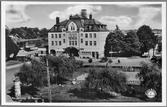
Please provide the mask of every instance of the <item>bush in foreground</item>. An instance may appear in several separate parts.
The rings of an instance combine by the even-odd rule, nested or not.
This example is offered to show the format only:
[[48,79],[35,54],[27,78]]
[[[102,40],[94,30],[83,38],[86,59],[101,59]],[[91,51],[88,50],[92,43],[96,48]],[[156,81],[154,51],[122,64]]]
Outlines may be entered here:
[[95,69],[91,69],[89,72],[89,74],[85,81],[84,87],[86,87],[86,88],[95,90],[99,91],[99,90],[103,92],[106,91],[121,93],[126,91],[127,86],[126,83],[127,79],[125,74],[121,72],[113,71],[115,70],[104,68],[106,69],[102,69],[99,71],[95,71]]

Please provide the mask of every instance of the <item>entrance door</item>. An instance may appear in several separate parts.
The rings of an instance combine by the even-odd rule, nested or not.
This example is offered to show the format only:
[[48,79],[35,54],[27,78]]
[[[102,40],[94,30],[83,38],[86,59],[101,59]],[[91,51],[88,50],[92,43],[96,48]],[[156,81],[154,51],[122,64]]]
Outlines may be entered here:
[[92,57],[95,57],[95,52],[92,52]]

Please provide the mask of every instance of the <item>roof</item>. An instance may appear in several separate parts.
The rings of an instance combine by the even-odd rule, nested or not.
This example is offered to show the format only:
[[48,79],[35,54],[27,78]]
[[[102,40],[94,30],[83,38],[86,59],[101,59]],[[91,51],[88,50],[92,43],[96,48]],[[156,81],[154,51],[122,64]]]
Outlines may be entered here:
[[79,30],[79,28],[84,28],[84,31],[87,32],[91,32],[106,31],[110,31],[107,29],[107,25],[100,22],[94,19],[91,19],[85,18],[77,14],[73,16],[71,16],[70,15],[69,20],[65,20],[59,23],[54,25],[49,31],[50,32],[62,32],[62,28],[68,29],[68,25],[72,22],[74,22],[76,25],[78,29],[76,30]]

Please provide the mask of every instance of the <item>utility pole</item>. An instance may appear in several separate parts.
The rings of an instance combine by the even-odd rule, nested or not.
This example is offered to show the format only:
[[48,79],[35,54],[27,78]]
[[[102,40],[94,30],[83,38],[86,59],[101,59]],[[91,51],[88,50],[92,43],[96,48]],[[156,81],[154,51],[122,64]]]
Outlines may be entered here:
[[46,46],[46,64],[47,70],[47,74],[48,88],[48,98],[49,102],[52,102],[51,91],[50,78],[49,68],[48,59],[48,50]]

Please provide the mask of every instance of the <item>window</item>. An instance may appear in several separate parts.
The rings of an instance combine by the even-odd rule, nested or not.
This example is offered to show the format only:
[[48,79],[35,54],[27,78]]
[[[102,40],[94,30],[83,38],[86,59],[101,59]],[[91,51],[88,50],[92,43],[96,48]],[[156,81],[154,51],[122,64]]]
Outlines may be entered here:
[[57,46],[57,41],[55,41],[55,45]]
[[55,34],[55,38],[57,38],[57,34]]
[[54,41],[52,41],[52,47],[54,45]]
[[61,34],[59,34],[59,38],[61,38]]
[[74,41],[72,41],[72,45],[74,45]]
[[41,54],[43,54],[43,51],[41,51]]
[[94,41],[94,46],[96,46],[96,41]]
[[77,41],[75,41],[75,45],[77,45]]
[[88,38],[88,34],[86,32],[85,37],[86,38]]
[[88,34],[90,35],[90,38],[92,38],[92,33]]
[[61,45],[61,41],[59,41],[59,45]]
[[81,37],[83,37],[83,33],[81,33]]
[[96,33],[94,33],[94,38],[96,38]]
[[71,45],[71,41],[69,41],[69,45]]
[[92,41],[90,41],[90,46],[92,46]]
[[71,29],[71,30],[75,30],[74,22],[73,24],[72,22]]
[[83,43],[83,39],[81,39],[81,43]]
[[52,38],[54,38],[54,34],[50,34],[52,35]]
[[63,39],[63,43],[65,43],[65,39]]
[[88,41],[85,41],[85,45],[88,46]]
[[65,34],[62,35],[65,37]]

